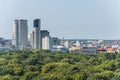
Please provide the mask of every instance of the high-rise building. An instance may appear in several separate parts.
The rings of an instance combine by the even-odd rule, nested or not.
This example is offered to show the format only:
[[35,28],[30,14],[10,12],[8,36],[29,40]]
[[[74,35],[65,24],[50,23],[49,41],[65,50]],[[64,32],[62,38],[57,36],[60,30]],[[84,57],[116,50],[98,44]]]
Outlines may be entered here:
[[33,44],[33,48],[36,49],[41,49],[41,32],[40,34],[41,21],[40,19],[35,19],[34,22],[34,36],[33,40],[34,38],[33,42],[34,40]]
[[41,30],[41,48],[44,49],[50,49],[50,38],[49,31],[45,30]]
[[16,19],[15,21],[14,19],[14,25],[13,32],[12,43],[15,47],[17,50],[23,50],[26,45],[27,45],[28,41],[28,27],[27,20],[19,19],[21,20]]
[[12,45],[14,45],[16,47],[14,48],[18,50],[18,44],[19,40],[18,42],[19,38],[18,40],[19,34],[19,21],[18,20],[14,20],[13,30],[12,39]]
[[33,30],[30,34],[30,44],[33,50],[34,46],[34,32]]

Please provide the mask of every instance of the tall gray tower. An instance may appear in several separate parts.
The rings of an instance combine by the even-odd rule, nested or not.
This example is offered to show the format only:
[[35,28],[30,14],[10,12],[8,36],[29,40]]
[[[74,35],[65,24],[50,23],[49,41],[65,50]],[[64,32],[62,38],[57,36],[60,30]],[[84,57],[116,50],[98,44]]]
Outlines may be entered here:
[[24,48],[28,43],[28,27],[27,20],[19,19],[21,20],[14,20],[13,36],[12,43],[14,45],[17,50],[23,50]]
[[40,34],[41,21],[40,19],[35,19],[34,22],[34,41],[33,48],[36,49],[41,49],[41,42],[40,44],[41,40],[41,32]]

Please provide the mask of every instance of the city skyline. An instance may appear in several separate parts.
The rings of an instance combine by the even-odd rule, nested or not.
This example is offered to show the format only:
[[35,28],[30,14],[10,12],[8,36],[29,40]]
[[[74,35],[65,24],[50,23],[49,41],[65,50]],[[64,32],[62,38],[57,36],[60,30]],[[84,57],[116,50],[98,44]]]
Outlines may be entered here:
[[[33,29],[29,36],[30,36],[28,39],[28,25],[27,20],[23,19],[15,19],[14,21],[13,32],[11,41],[13,41],[9,44],[11,44],[12,47],[11,48],[16,50],[20,50],[35,49],[50,49],[51,46],[54,46],[52,45],[50,45],[50,41],[52,38],[51,39],[50,34],[48,30],[41,30],[41,21],[42,20],[38,19],[33,20]],[[2,41],[4,42],[4,39],[3,41],[1,37],[1,44],[3,44]],[[10,40],[8,41],[10,42]]]
[[19,0],[21,1],[11,0],[12,1],[5,0],[1,0],[0,3],[0,11],[1,13],[0,18],[1,16],[0,23],[0,36],[7,38],[12,38],[12,34],[13,20],[18,18],[28,20],[28,24],[29,34],[33,27],[32,21],[36,18],[40,18],[42,22],[41,27],[42,25],[42,30],[46,29],[50,31],[51,36],[54,36],[62,39],[63,37],[67,39],[120,39],[120,34],[119,36],[120,30],[120,4],[119,6],[120,2],[119,0],[112,1],[114,0],[102,0],[98,1],[94,0],[89,0],[85,1],[79,0],[71,1],[65,0],[67,1],[62,0],[58,1],[52,0],[54,1],[44,0],[36,0],[32,1],[26,0],[27,1]]

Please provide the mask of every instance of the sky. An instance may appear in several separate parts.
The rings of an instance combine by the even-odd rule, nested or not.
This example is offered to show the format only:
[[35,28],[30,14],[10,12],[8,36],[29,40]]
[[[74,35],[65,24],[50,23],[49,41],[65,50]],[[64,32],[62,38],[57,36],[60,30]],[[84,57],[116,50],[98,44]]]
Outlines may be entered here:
[[33,20],[37,18],[41,19],[41,29],[49,30],[52,37],[55,37],[69,39],[120,39],[120,0],[0,0],[0,36],[6,38],[12,38],[13,24],[14,20],[17,19],[24,19],[28,20],[29,34],[33,29]]

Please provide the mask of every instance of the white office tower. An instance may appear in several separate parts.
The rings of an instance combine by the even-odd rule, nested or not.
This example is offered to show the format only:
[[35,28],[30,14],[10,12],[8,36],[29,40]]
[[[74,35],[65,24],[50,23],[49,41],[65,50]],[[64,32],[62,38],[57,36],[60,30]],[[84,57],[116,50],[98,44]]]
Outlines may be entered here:
[[47,49],[45,50],[50,49],[50,36],[48,31],[46,30],[41,30],[41,41],[42,39],[41,44],[42,49]]
[[13,30],[12,39],[12,45],[13,45],[16,47],[14,48],[18,50],[18,46],[19,38],[18,40],[19,32],[19,21],[18,20],[14,20]]
[[35,19],[34,22],[34,38],[33,49],[41,49],[41,35],[40,31],[41,23],[40,19]]
[[34,47],[34,32],[33,30],[30,34],[30,43],[33,50]]
[[25,47],[28,43],[28,27],[27,20],[19,19],[21,20],[14,20],[13,36],[12,43],[15,47],[16,49],[17,50],[24,50]]

